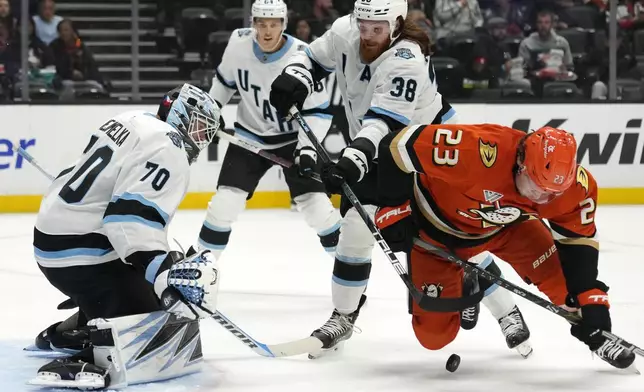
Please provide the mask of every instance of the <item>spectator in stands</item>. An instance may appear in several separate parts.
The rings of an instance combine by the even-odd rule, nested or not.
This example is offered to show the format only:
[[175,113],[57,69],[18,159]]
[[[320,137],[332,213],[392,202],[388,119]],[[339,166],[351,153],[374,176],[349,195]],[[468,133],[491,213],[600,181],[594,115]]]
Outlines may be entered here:
[[312,34],[311,28],[307,20],[303,18],[299,18],[294,20],[294,36],[299,39],[307,43],[311,43],[311,42],[318,37]]
[[58,24],[62,21],[62,17],[55,14],[55,4],[53,0],[41,0],[39,4],[39,11],[38,15],[33,16],[33,19],[35,26],[36,35],[47,45],[51,44],[58,36]]
[[563,37],[556,34],[553,28],[553,14],[548,11],[541,11],[537,16],[537,32],[533,33],[522,41],[519,47],[519,55],[523,60],[526,67],[534,75],[540,79],[558,79],[560,75],[564,75],[573,70],[573,59],[568,41]]
[[498,88],[505,80],[510,69],[510,54],[508,49],[504,43],[506,36],[507,23],[505,19],[498,17],[493,17],[486,23],[487,32],[480,34],[474,48],[474,60],[471,68],[472,74],[472,79],[481,81],[487,79],[489,88]]
[[20,61],[19,48],[12,43],[10,33],[8,27],[0,22],[0,83],[5,90],[9,90],[13,84],[20,68]]
[[28,31],[29,35],[29,62],[32,68],[44,68],[55,64],[52,49],[36,36],[34,23],[32,19],[29,19]]
[[483,17],[477,0],[436,0],[434,12],[434,25],[436,29],[436,37],[438,40],[446,38],[455,33],[461,33],[471,31],[483,25]]
[[81,40],[73,26],[72,22],[67,19],[63,19],[58,26],[59,38],[55,39],[51,45],[54,55],[57,77],[61,79],[64,90],[62,94],[62,98],[69,98],[73,95],[75,83],[82,82],[87,85],[96,85],[97,88],[102,88],[104,82],[96,63],[91,53]]
[[10,4],[8,0],[0,0],[0,23],[4,24],[7,28],[12,36],[14,35],[17,25],[17,21],[11,12],[11,8]]
[[339,13],[333,8],[333,0],[314,0],[311,12],[311,17],[309,20],[309,24],[314,35],[319,37],[324,34],[325,31],[329,29],[335,20],[339,17]]

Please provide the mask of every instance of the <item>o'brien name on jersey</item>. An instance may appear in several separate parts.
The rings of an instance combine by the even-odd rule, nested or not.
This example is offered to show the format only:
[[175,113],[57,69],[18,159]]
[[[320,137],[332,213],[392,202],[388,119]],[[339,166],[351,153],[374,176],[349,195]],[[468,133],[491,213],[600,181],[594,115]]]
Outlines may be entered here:
[[120,147],[130,134],[130,131],[126,128],[120,123],[112,119],[106,123],[99,128],[101,131],[105,132],[107,136],[114,141],[116,145]]

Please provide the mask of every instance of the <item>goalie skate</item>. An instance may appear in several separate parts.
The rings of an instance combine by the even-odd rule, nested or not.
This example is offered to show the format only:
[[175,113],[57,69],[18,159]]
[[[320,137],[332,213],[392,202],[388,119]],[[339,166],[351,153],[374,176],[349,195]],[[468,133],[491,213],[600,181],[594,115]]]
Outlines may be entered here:
[[110,377],[107,370],[79,359],[69,358],[58,359],[47,364],[40,368],[36,377],[28,382],[28,384],[42,387],[59,388],[72,388],[84,390],[90,390],[106,388],[110,383]]
[[352,336],[357,318],[361,308],[364,304],[367,297],[363,294],[360,299],[358,309],[352,313],[347,315],[339,313],[337,310],[334,310],[331,316],[323,326],[313,332],[311,336],[316,338],[322,342],[322,348],[318,351],[309,353],[309,359],[315,359],[327,355],[328,353],[336,351],[342,347],[344,342]]

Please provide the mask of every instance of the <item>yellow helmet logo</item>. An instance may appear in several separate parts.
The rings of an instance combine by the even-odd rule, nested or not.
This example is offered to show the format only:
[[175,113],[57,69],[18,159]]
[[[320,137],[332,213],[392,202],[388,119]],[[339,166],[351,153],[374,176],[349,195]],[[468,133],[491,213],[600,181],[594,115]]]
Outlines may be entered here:
[[578,166],[577,173],[577,182],[585,189],[586,193],[589,191],[589,180],[588,175],[586,171],[582,166]]
[[479,149],[481,160],[485,167],[490,168],[495,164],[497,156],[497,145],[491,143],[485,142],[481,139],[479,139]]

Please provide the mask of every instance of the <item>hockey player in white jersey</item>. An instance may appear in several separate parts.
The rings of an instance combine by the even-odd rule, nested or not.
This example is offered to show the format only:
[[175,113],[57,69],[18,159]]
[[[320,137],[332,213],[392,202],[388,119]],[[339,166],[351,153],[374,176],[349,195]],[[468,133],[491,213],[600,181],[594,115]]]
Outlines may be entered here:
[[[287,25],[287,8],[282,0],[256,0],[251,8],[253,28],[233,30],[221,63],[217,68],[210,94],[220,106],[225,105],[237,90],[241,97],[234,126],[236,133],[261,144],[279,157],[295,161],[295,165],[284,169],[285,178],[298,211],[302,212],[308,225],[315,230],[324,249],[333,256],[339,236],[340,217],[326,193],[323,184],[309,177],[309,173],[319,171],[316,154],[308,140],[291,121],[283,121],[269,102],[270,83],[283,68],[289,56],[307,47],[305,43],[284,33]],[[203,249],[209,249],[218,257],[229,242],[231,227],[245,207],[246,200],[251,198],[260,180],[273,165],[271,161],[233,145],[228,145],[219,176],[217,193],[213,196],[204,222],[199,235],[199,246]],[[313,92],[304,103],[303,113],[320,139],[324,138],[331,125],[331,115],[325,112],[329,105],[328,96],[322,83],[317,83]]]
[[[270,102],[285,118],[293,106],[301,110],[303,101],[313,92],[316,83],[329,73],[335,71],[353,141],[336,164],[325,165],[321,175],[330,193],[341,193],[341,184],[345,181],[349,184],[373,219],[378,204],[376,188],[377,149],[381,139],[390,132],[397,132],[410,124],[456,122],[455,112],[438,91],[433,67],[431,63],[429,37],[411,21],[407,19],[407,0],[357,0],[352,14],[339,18],[325,34],[311,43],[305,52],[298,52],[289,59],[289,64],[271,85]],[[350,337],[364,299],[364,294],[370,274],[374,238],[356,211],[343,194],[341,204],[341,213],[344,218],[337,248],[332,286],[335,309],[327,322],[311,334],[322,340],[324,349],[335,349],[336,345]],[[473,328],[477,320],[478,308],[462,311],[462,324],[464,328]],[[496,289],[497,296],[502,296],[504,301],[514,302],[511,295]],[[412,312],[421,311],[414,305]],[[497,267],[494,261],[488,265]]]
[[109,119],[91,134],[88,144],[76,164],[61,172],[51,185],[43,199],[34,230],[34,251],[39,267],[50,283],[67,296],[79,309],[77,314],[64,322],[54,324],[36,338],[36,346],[42,349],[74,349],[74,356],[54,360],[40,369],[32,384],[43,386],[84,388],[111,387],[118,388],[133,384],[167,379],[198,371],[202,359],[198,319],[209,314],[202,309],[214,311],[218,282],[214,258],[207,250],[187,256],[170,249],[167,239],[167,227],[188,189],[189,166],[212,140],[219,128],[220,110],[212,98],[194,86],[186,84],[165,95],[157,114],[140,111],[126,112]]

